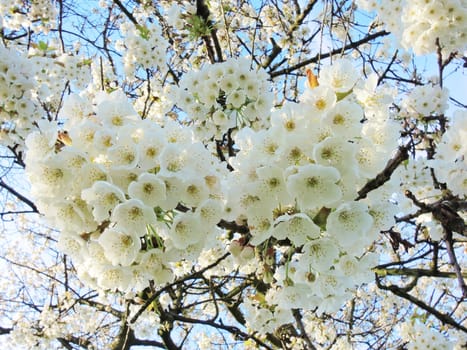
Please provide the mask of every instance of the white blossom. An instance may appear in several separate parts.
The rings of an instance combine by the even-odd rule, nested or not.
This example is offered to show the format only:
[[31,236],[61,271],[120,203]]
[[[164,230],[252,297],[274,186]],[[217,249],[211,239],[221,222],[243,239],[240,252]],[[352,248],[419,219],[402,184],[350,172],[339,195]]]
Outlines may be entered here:
[[124,266],[129,266],[134,262],[141,248],[141,242],[139,237],[132,233],[128,233],[118,227],[112,228],[107,228],[99,237],[98,242],[104,249],[105,257],[115,266],[119,265]]
[[287,188],[290,194],[296,198],[300,206],[304,208],[315,208],[319,206],[325,206],[333,203],[340,199],[342,195],[341,191],[337,184],[340,178],[340,174],[336,168],[314,164],[308,164],[310,165],[301,166],[293,169],[291,174],[286,179]]
[[147,225],[154,225],[157,221],[156,215],[152,209],[144,204],[141,200],[133,198],[117,205],[114,209],[111,215],[111,220],[128,232],[131,232],[136,235],[141,236],[146,232]]

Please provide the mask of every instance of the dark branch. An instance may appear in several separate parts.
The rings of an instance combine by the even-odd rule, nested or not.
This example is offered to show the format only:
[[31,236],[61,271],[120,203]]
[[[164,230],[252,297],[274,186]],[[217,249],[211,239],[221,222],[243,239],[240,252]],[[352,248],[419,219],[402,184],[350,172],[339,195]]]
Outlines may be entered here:
[[130,11],[122,4],[120,0],[113,0],[113,1],[127,17],[130,21],[136,25],[138,25],[138,23],[136,19]]
[[360,190],[358,192],[358,196],[355,201],[357,201],[366,197],[368,193],[377,188],[381,186],[389,180],[392,174],[399,165],[408,158],[408,153],[409,145],[400,146],[396,154],[387,164],[383,171],[378,174],[375,178],[367,182],[365,186]]
[[0,177],[0,187],[4,188],[5,189],[12,194],[22,202],[26,204],[31,208],[34,213],[39,213],[39,211],[35,204],[29,199],[4,182]]
[[286,74],[289,74],[294,71],[313,63],[319,62],[321,60],[343,52],[352,49],[354,49],[377,38],[385,36],[391,34],[388,32],[383,30],[369,35],[362,39],[351,43],[345,46],[331,51],[326,53],[318,54],[311,58],[303,61],[297,64],[281,70],[277,71],[269,71],[271,78]]
[[397,286],[393,285],[386,286],[381,283],[380,277],[376,274],[376,282],[379,289],[391,291],[394,294],[400,297],[405,299],[421,308],[434,316],[438,319],[444,324],[450,325],[459,330],[462,330],[463,332],[467,332],[467,328],[463,326],[451,317],[450,316],[439,311],[420,300],[411,295],[407,292]]

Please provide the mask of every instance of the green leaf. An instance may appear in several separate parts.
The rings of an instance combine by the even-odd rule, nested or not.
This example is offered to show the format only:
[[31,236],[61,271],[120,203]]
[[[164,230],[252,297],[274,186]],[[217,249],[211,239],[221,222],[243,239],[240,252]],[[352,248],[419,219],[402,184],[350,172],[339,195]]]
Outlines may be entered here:
[[318,213],[317,213],[313,219],[313,222],[322,229],[325,230],[326,228],[327,217],[328,217],[331,211],[331,209],[324,207],[322,207]]
[[39,41],[38,45],[37,46],[38,49],[42,51],[47,51],[48,49],[48,45],[47,43],[43,41]]
[[136,27],[139,32],[140,37],[146,40],[149,40],[150,36],[150,31],[147,27],[138,24]]
[[347,96],[351,94],[353,91],[353,89],[350,90],[346,92],[340,93],[336,93],[337,102],[338,101],[339,101],[343,99]]

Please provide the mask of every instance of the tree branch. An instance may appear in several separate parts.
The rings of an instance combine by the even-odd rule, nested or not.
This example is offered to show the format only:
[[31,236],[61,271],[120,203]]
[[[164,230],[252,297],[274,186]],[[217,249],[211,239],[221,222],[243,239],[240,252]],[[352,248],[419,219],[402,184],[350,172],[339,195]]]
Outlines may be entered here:
[[141,307],[130,320],[129,323],[134,323],[149,306],[161,295],[163,291],[167,289],[189,280],[195,279],[203,275],[203,273],[216,266],[223,260],[228,257],[231,253],[226,253],[214,262],[211,264],[196,272],[191,273],[186,275],[175,281],[169,284],[162,289],[156,292],[149,297]]
[[122,4],[120,0],[113,0],[113,1],[127,17],[133,24],[138,25],[138,23],[136,19],[131,12],[129,12],[127,8]]
[[240,340],[246,340],[250,339],[254,340],[257,344],[262,346],[267,349],[273,349],[255,336],[244,332],[237,327],[233,326],[225,325],[222,323],[218,323],[211,321],[191,318],[176,314],[172,312],[169,312],[170,316],[175,320],[182,322],[196,324],[200,324],[209,326],[218,329],[222,329],[234,335],[235,336],[240,338]]
[[445,227],[445,234],[446,246],[451,265],[453,266],[459,285],[462,291],[463,298],[467,298],[467,287],[464,278],[466,274],[462,272],[459,264],[456,257],[453,244],[453,235],[451,230]]
[[312,343],[307,333],[303,324],[302,317],[302,316],[299,309],[293,309],[292,312],[295,319],[297,323],[302,338],[305,342],[310,350],[317,350],[317,349]]
[[422,301],[416,298],[397,286],[393,285],[386,286],[382,284],[378,275],[376,275],[376,283],[379,289],[391,291],[394,294],[405,299],[421,308],[434,316],[438,319],[444,324],[450,325],[459,330],[462,330],[463,332],[467,332],[467,328],[463,326],[447,314],[442,313],[434,308],[428,305]]
[[389,160],[385,168],[373,179],[367,182],[363,188],[358,191],[358,196],[355,200],[357,201],[366,197],[368,193],[377,188],[381,186],[390,179],[392,174],[400,164],[408,158],[408,153],[409,145],[399,147],[397,152],[393,158]]
[[0,327],[0,335],[3,335],[11,333],[11,331],[14,329],[12,328],[8,328]]
[[[430,277],[451,278],[456,278],[457,274],[453,272],[440,271],[436,270],[432,270],[416,268],[386,268],[378,266],[372,269],[379,276],[405,276],[418,277],[416,278],[423,277]],[[461,273],[461,276],[467,277],[467,272]]]
[[281,70],[277,71],[270,71],[269,73],[271,78],[286,74],[290,74],[292,72],[308,65],[312,63],[315,63],[321,60],[329,57],[360,46],[361,45],[369,42],[377,38],[385,36],[391,34],[388,32],[383,30],[378,32],[371,34],[360,40],[351,43],[345,46],[331,51],[323,54],[318,54],[311,58],[303,61],[297,64]]
[[5,189],[12,194],[21,201],[26,204],[31,208],[34,213],[39,213],[39,211],[34,203],[29,199],[24,196],[10,186],[5,183],[1,177],[0,180],[0,187],[4,188]]

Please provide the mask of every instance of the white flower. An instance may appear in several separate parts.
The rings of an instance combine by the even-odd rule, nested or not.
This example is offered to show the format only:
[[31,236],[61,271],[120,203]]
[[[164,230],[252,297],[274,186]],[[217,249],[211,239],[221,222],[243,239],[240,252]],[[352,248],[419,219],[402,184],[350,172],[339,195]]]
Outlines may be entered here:
[[356,151],[355,144],[347,141],[346,139],[338,136],[333,137],[329,137],[314,146],[313,151],[313,157],[318,164],[335,167],[339,170],[341,174],[352,173],[356,173],[357,169],[356,164],[356,157],[355,159]]
[[39,123],[40,131],[35,131],[29,134],[26,139],[25,143],[27,150],[27,161],[29,164],[33,162],[38,159],[42,160],[48,156],[46,155],[53,154],[55,145],[58,135],[58,131],[56,123],[50,123],[40,119]]
[[361,137],[357,142],[357,152],[355,157],[357,161],[358,169],[359,174],[366,178],[371,178],[377,175],[384,167],[389,158],[387,152],[381,152],[377,146],[372,143],[369,139],[365,137]]
[[329,215],[327,219],[326,228],[330,235],[335,238],[338,243],[343,247],[347,247],[358,243],[358,241],[368,235],[373,223],[373,218],[368,212],[368,208],[366,204],[361,202],[345,202]]
[[262,217],[269,216],[276,204],[274,201],[263,201],[261,198],[261,189],[256,182],[245,185],[242,189],[241,185],[236,192],[233,188],[234,193],[231,195],[235,197],[236,204],[239,208],[241,212],[249,217],[257,216]]
[[111,215],[111,220],[121,227],[125,230],[142,237],[146,232],[147,225],[155,225],[157,221],[156,215],[152,209],[144,204],[140,199],[130,199],[116,206]]
[[97,118],[103,122],[104,126],[111,128],[120,127],[130,122],[138,119],[136,112],[126,96],[121,90],[117,90],[109,94],[103,93],[96,98],[97,108],[96,112]]
[[287,189],[292,196],[296,198],[299,204],[303,208],[309,208],[311,209],[328,205],[338,201],[342,195],[340,188],[336,183],[340,180],[340,175],[337,169],[333,167],[329,167],[315,164],[310,164],[308,165],[296,167],[296,172],[288,176],[286,180]]
[[164,254],[162,250],[158,248],[154,248],[146,251],[141,252],[139,260],[139,265],[142,266],[149,275],[158,273],[164,266],[163,261],[164,263]]
[[170,119],[166,120],[164,125],[163,132],[165,136],[167,141],[172,144],[190,144],[194,141],[194,136],[191,128],[184,127],[174,120]]
[[57,244],[58,249],[65,254],[71,257],[75,263],[79,263],[83,260],[82,253],[82,249],[85,244],[84,239],[75,233],[66,231],[62,231],[59,236]]
[[79,124],[69,130],[69,135],[73,143],[73,146],[79,149],[86,151],[95,152],[94,147],[94,138],[96,133],[101,127],[94,118],[87,118],[82,120]]
[[160,175],[169,176],[182,171],[186,165],[190,156],[189,151],[185,148],[179,145],[180,144],[170,143],[163,150],[160,155],[160,167],[161,165]]
[[196,212],[205,223],[210,226],[215,225],[221,220],[223,212],[223,203],[219,200],[209,198],[204,201],[196,208]]
[[79,170],[88,163],[88,159],[87,154],[73,147],[64,147],[61,151],[56,157],[57,161],[64,164],[65,168],[69,169],[73,173]]
[[323,123],[331,126],[332,130],[336,136],[338,135],[349,139],[360,135],[362,127],[362,121],[364,117],[363,110],[357,103],[346,100],[341,100],[330,110],[328,111],[323,119]]
[[374,277],[371,268],[375,266],[378,262],[378,255],[371,253],[367,253],[361,258],[357,258],[351,254],[347,254],[340,257],[338,264],[334,267],[343,274],[342,279],[345,280],[344,285],[351,288],[355,286],[361,285],[363,283],[369,283]]
[[[143,134],[141,138],[138,141],[139,162],[138,164],[140,168],[144,170],[153,169],[160,165],[159,158],[160,154],[166,145],[167,141],[165,137],[164,130],[157,126],[151,120],[151,125],[140,125],[145,128],[142,130]],[[149,120],[146,120],[141,123],[143,123]]]
[[399,209],[396,205],[391,202],[387,201],[382,201],[375,203],[371,204],[368,213],[372,216],[373,220],[373,225],[374,231],[378,232],[383,230],[387,230],[392,227],[395,223],[395,215],[398,213]]
[[82,255],[86,261],[86,265],[89,267],[88,271],[91,276],[96,277],[102,270],[105,266],[109,265],[109,262],[105,256],[104,249],[98,242],[94,240],[90,240],[84,247]]
[[301,107],[308,107],[313,114],[325,115],[326,111],[330,110],[334,106],[336,102],[336,95],[334,91],[330,88],[326,86],[319,86],[313,89],[306,89],[304,93],[301,97],[301,103],[306,105]]
[[267,216],[255,215],[248,215],[248,224],[252,238],[249,242],[253,245],[258,245],[263,242],[267,239],[271,237],[272,233],[273,225],[272,215]]
[[184,188],[184,184],[181,179],[175,176],[161,176],[157,175],[165,184],[166,192],[166,198],[164,202],[160,204],[160,207],[165,210],[170,210],[175,208],[180,201]]
[[130,170],[126,169],[120,169],[122,168],[117,169],[111,168],[108,174],[110,179],[113,184],[121,189],[126,195],[129,186],[132,182],[137,181],[139,175],[143,172],[140,168],[136,167],[136,168]]
[[315,282],[318,287],[316,291],[319,296],[323,298],[327,298],[327,297],[341,294],[346,287],[345,283],[347,279],[342,276],[340,271],[336,270],[331,270],[324,273],[321,273]]
[[339,249],[338,249],[335,241],[325,237],[313,240],[306,244],[303,248],[303,256],[301,261],[305,264],[310,265],[311,268],[319,272],[328,270],[332,266],[339,255]]
[[283,170],[277,166],[273,165],[268,165],[255,169],[258,176],[258,180],[259,192],[260,197],[265,200],[273,200],[280,204],[285,205],[289,204],[291,200],[290,196],[287,191],[283,173]]
[[92,187],[96,181],[108,181],[108,176],[103,166],[95,163],[88,162],[82,166],[77,173],[73,174],[75,178],[79,179],[79,181],[74,181],[76,188],[86,189]]
[[244,104],[246,100],[246,96],[243,90],[235,90],[230,93],[227,97],[226,102],[227,104],[231,104],[234,109],[238,109],[239,108]]
[[121,169],[130,170],[135,168],[139,161],[139,149],[136,147],[138,146],[130,141],[128,142],[121,142],[109,148],[108,153],[108,159],[111,163],[113,169]]
[[129,268],[123,267],[118,267],[108,266],[101,271],[98,275],[97,279],[98,285],[102,288],[112,290],[118,290],[125,291],[129,286],[131,282],[132,278],[131,272]]
[[449,171],[447,184],[450,190],[455,194],[459,196],[467,196],[467,165],[465,162],[461,162],[461,163]]
[[371,111],[375,115],[381,114],[382,111],[386,110],[393,101],[393,96],[396,92],[384,84],[385,83],[379,85],[379,76],[375,73],[373,73],[368,76],[368,78],[360,83],[358,87],[355,87],[353,91],[357,99],[361,105],[365,107],[365,112]]
[[79,123],[79,122],[92,113],[91,104],[87,99],[87,98],[74,93],[68,95],[64,102],[59,114],[60,118],[67,119],[65,126],[68,129]]
[[274,228],[272,234],[276,238],[281,240],[287,238],[296,246],[300,246],[309,240],[315,239],[320,236],[320,229],[305,213],[299,213],[291,215],[286,214],[279,217],[275,220]]
[[273,111],[271,115],[271,126],[275,129],[279,129],[279,134],[292,139],[299,137],[301,142],[306,142],[307,138],[306,133],[301,132],[308,127],[308,123],[309,119],[305,113],[302,105],[296,103],[286,102],[281,108]]
[[119,229],[119,226],[114,228],[107,228],[100,236],[98,240],[99,244],[104,248],[104,255],[114,266],[118,265],[127,266],[131,265],[135,260],[141,248],[141,242],[139,237],[131,233],[127,233],[123,230]]
[[177,215],[174,220],[169,234],[175,248],[180,249],[185,249],[189,246],[198,243],[204,239],[204,231],[200,228],[202,227],[198,217],[193,214],[195,213],[188,212]]
[[350,91],[359,79],[360,75],[353,66],[351,61],[347,59],[336,59],[332,65],[324,67],[321,72],[319,78],[320,85],[328,86],[338,93],[344,93]]
[[165,182],[161,180],[158,176],[148,173],[143,173],[139,175],[138,180],[131,183],[128,187],[128,193],[131,198],[140,199],[146,206],[153,207],[157,206],[166,199],[166,191]]
[[228,95],[235,91],[238,88],[239,84],[238,80],[235,74],[225,74],[219,82],[219,85],[222,90]]
[[197,178],[193,177],[188,179],[184,182],[184,189],[181,196],[180,200],[188,206],[191,207],[195,207],[199,205],[202,201],[206,200],[209,196],[209,191],[206,184],[204,178]]
[[47,197],[64,198],[66,195],[66,190],[69,186],[71,181],[72,175],[63,163],[59,162],[57,158],[51,158],[45,162],[29,164],[31,165],[25,169],[30,182],[33,184],[32,192],[34,197]]
[[72,201],[56,201],[48,210],[44,209],[44,214],[53,220],[55,226],[60,229],[64,230],[66,229],[78,232],[89,232],[94,230],[97,228],[97,224],[94,220],[89,208],[85,202],[80,199],[75,199]]
[[313,308],[315,300],[314,298],[310,297],[310,286],[305,283],[296,283],[292,286],[286,286],[278,290],[274,297],[273,301],[277,304],[280,309],[286,310],[295,309],[293,308],[302,309],[309,309]]
[[100,152],[107,152],[109,148],[110,148],[115,145],[117,141],[116,138],[117,135],[114,129],[106,128],[103,128],[99,129],[95,132],[93,140],[93,144],[96,150]]
[[104,181],[96,181],[91,188],[85,189],[82,191],[81,198],[93,207],[92,213],[95,220],[99,223],[104,221],[108,219],[112,210],[119,204],[125,200],[124,193],[116,186],[108,182]]
[[467,137],[467,112],[461,110],[457,110],[451,119],[447,131],[443,135],[441,141],[437,146],[435,158],[437,159],[441,159],[447,162],[453,162],[463,160],[467,157],[467,148],[465,140]]
[[227,130],[236,126],[236,119],[234,116],[234,112],[229,115],[228,115],[218,108],[213,114],[212,116],[213,122],[223,130]]

